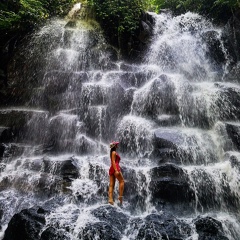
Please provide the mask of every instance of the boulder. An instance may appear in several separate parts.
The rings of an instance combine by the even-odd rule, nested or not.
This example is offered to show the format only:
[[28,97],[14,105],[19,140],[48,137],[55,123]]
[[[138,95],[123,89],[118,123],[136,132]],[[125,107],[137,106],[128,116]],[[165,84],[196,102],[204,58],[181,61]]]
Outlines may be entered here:
[[218,98],[216,99],[215,106],[217,110],[216,112],[216,116],[217,116],[219,120],[236,120],[240,119],[240,111],[239,107],[240,103],[240,86],[237,84],[235,84],[227,82],[217,82],[213,85],[218,88]]
[[199,236],[198,240],[226,240],[230,239],[226,237],[223,231],[222,223],[215,219],[207,216],[208,217],[199,217],[194,221],[195,227],[196,225],[196,230]]
[[82,83],[87,81],[88,80],[88,76],[86,72],[79,72],[75,73],[75,72],[55,71],[49,71],[44,77],[45,86],[45,90],[44,92],[46,97],[49,95],[54,95],[66,92],[67,90],[72,92],[73,91],[81,91]]
[[97,239],[112,240],[119,240],[121,239],[121,235],[119,231],[115,228],[111,226],[113,225],[110,223],[110,224],[105,222],[99,221],[101,222],[92,223],[88,223],[84,229],[78,234],[78,239],[81,240]]
[[224,27],[223,32],[223,37],[224,45],[228,53],[231,57],[230,59],[230,63],[233,65],[240,60],[239,58],[240,52],[240,21],[238,16],[237,18],[234,14],[233,16],[227,23]]
[[135,116],[133,115],[128,115],[124,117],[123,117],[120,123],[118,124],[117,129],[117,134],[119,142],[121,142],[121,151],[122,153],[126,153],[131,156],[145,156],[149,154],[149,153],[152,149],[152,134],[151,129],[153,126],[153,122],[150,121],[144,118]]
[[0,158],[1,160],[3,156],[6,148],[6,145],[1,143],[0,146]]
[[93,152],[93,149],[98,149],[98,147],[101,147],[96,142],[91,139],[87,137],[83,134],[78,134],[76,137],[74,144],[75,144],[75,148],[74,151],[79,154],[88,154]]
[[118,231],[116,232],[120,232],[122,233],[125,231],[127,223],[128,223],[128,216],[118,210],[115,207],[108,205],[104,206],[102,206],[93,210],[91,213],[92,213],[94,217],[98,218],[101,221],[99,222],[104,222],[110,225],[114,229]]
[[78,115],[75,115],[63,112],[60,112],[60,113],[56,115],[51,118],[46,126],[44,141],[46,145],[52,145],[52,151],[57,152],[67,151],[71,152],[74,151],[75,147],[75,140],[78,132],[84,131],[84,127],[83,123],[79,121],[79,119]]
[[99,140],[104,136],[108,136],[109,134],[109,127],[108,125],[110,120],[109,112],[107,111],[107,107],[106,105],[104,106],[89,106],[89,107],[85,114],[84,125],[86,128],[86,132],[89,136],[98,140]]
[[[0,109],[0,124],[1,126],[5,126],[11,129],[12,135],[12,137],[17,138],[19,140],[25,137],[26,137],[25,141],[29,140],[32,144],[35,140],[37,142],[41,141],[41,137],[43,136],[44,131],[42,131],[42,130],[46,124],[48,117],[48,112],[42,110],[25,108],[9,108],[7,109]],[[35,135],[33,131],[35,131]]]
[[0,127],[0,142],[5,143],[9,142],[9,141],[13,140],[13,131],[8,127]]
[[204,42],[205,42],[208,49],[207,54],[208,58],[210,58],[213,62],[214,60],[216,70],[221,70],[221,64],[225,64],[226,60],[227,60],[225,56],[225,55],[220,36],[218,32],[213,30],[209,30],[202,33],[202,36],[201,36]]
[[181,203],[185,202],[188,203],[194,200],[194,195],[193,191],[190,187],[188,174],[181,168],[173,164],[165,164],[158,167],[152,168],[150,172],[151,180],[149,185],[149,189],[152,195],[151,201],[155,203],[159,202],[159,200],[175,203]]
[[152,239],[175,240],[183,240],[188,238],[191,234],[191,227],[186,223],[185,222],[165,213],[161,213],[163,214],[151,214],[146,217],[143,219],[138,218],[131,220],[130,225],[131,233],[129,229],[127,235],[132,233],[132,229],[136,229],[135,230],[137,234],[135,239],[137,240]]
[[68,236],[67,232],[61,229],[57,229],[53,227],[49,227],[43,231],[41,235],[40,240],[51,240],[49,239],[56,240],[70,240],[73,239],[69,236]]
[[143,87],[136,91],[134,96],[134,100],[132,106],[132,111],[137,115],[152,118],[156,118],[160,114],[178,114],[179,112],[175,91],[175,87],[173,82],[171,80],[167,75],[160,75],[159,77],[152,80]]
[[159,126],[170,126],[179,125],[181,122],[179,115],[173,115],[161,114],[156,117],[155,121],[158,125]]
[[8,158],[9,160],[10,161],[20,156],[26,151],[32,152],[30,151],[34,149],[33,148],[32,146],[19,143],[8,143],[6,144],[2,144],[0,148],[1,150],[2,148],[2,156]]
[[199,131],[196,129],[168,128],[159,128],[154,131],[153,142],[153,150],[151,156],[153,158],[158,158],[160,162],[164,162],[168,159],[173,159],[170,161],[174,161],[179,164],[191,164],[193,163],[198,165],[217,161],[217,148],[212,138],[208,133],[203,131]]
[[[192,192],[193,192],[192,197],[192,202],[195,207],[196,208],[200,210],[207,209],[205,210],[213,209],[217,209],[221,208],[221,203],[222,205],[225,201],[224,196],[227,192],[224,192],[224,184],[219,186],[220,185],[216,184],[215,180],[213,175],[203,168],[197,168],[195,169],[188,174],[191,179],[192,180],[188,182],[191,184]],[[220,187],[222,191],[220,193],[218,190],[218,186]],[[230,208],[230,205],[227,206]],[[231,202],[227,203],[228,204]]]
[[[10,187],[17,189],[20,193],[27,193],[31,192],[41,197],[44,196],[51,196],[55,195],[60,192],[69,193],[70,191],[69,187],[70,187],[73,180],[79,177],[79,170],[75,160],[73,158],[65,160],[57,160],[46,158],[20,158],[14,162],[14,168],[19,171],[14,171],[3,177],[0,182],[0,189],[2,190],[6,189]],[[33,172],[35,172],[35,176],[33,180],[32,176]]]
[[225,124],[227,133],[230,139],[231,139],[236,150],[240,150],[240,125],[236,123],[230,122],[226,122]]
[[54,175],[57,175],[63,178],[63,180],[67,181],[67,182],[72,180],[78,178],[79,174],[78,166],[76,160],[73,158],[72,158],[65,160],[57,160],[53,161],[53,160],[47,158],[43,158],[41,170],[46,173],[50,173]]
[[[130,71],[123,72],[120,77],[121,81],[121,85],[125,88],[131,88],[129,87],[139,88],[143,86],[149,79],[153,78],[156,74],[154,71],[147,69],[136,69],[135,71],[134,66],[132,72]],[[124,68],[122,69],[128,68],[126,67],[120,66],[120,68]]]
[[15,214],[10,221],[6,230],[4,234],[3,240],[39,240],[40,238],[40,233],[46,222],[45,217],[45,210],[39,207],[34,207],[36,208],[25,209],[20,212]]

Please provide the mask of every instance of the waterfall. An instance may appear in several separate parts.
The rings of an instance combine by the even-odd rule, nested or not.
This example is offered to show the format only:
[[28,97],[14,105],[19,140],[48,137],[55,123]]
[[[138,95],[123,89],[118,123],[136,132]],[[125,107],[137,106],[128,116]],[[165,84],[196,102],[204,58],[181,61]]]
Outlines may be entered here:
[[[214,239],[223,239],[236,240],[240,239],[239,194],[240,149],[239,144],[240,128],[239,119],[240,85],[223,78],[229,66],[230,57],[224,47],[221,28],[216,28],[213,24],[197,14],[189,13],[175,17],[168,13],[158,15],[150,13],[155,20],[154,34],[143,62],[136,64],[128,63],[119,58],[118,51],[107,43],[98,24],[92,20],[77,20],[70,23],[66,20],[53,20],[34,34],[29,42],[19,51],[12,64],[9,86],[23,88],[20,101],[0,109],[0,138],[4,140],[0,149],[0,185],[1,195],[0,214],[1,238],[6,240],[9,224],[14,215],[24,210],[40,206],[44,214],[45,222],[34,239],[115,239],[203,239],[206,234]],[[108,205],[108,195],[109,143],[117,139],[120,143],[119,153],[122,159],[120,163],[125,180],[124,202],[122,207],[115,203],[114,207]],[[118,183],[116,183],[114,195],[116,200],[118,193]],[[207,227],[214,229],[209,233]]]

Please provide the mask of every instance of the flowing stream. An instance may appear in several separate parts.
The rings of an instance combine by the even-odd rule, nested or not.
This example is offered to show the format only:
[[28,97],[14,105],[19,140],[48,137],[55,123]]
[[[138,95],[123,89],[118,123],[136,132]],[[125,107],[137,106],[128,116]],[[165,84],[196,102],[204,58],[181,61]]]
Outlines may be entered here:
[[[198,239],[199,235],[193,221],[199,217],[211,217],[222,223],[223,235],[230,240],[240,240],[239,192],[240,150],[237,144],[236,135],[240,134],[240,111],[238,107],[240,96],[240,84],[228,81],[224,76],[228,70],[229,57],[221,37],[222,31],[200,16],[192,13],[174,17],[166,12],[159,15],[151,14],[155,20],[154,34],[144,59],[141,64],[130,64],[120,60],[117,50],[107,44],[97,23],[93,21],[78,20],[74,25],[67,24],[67,20],[53,20],[37,32],[20,54],[24,55],[26,69],[21,69],[20,60],[16,59],[14,75],[12,79],[29,85],[31,95],[22,106],[16,105],[0,109],[0,126],[4,129],[10,121],[13,126],[22,123],[18,136],[12,142],[4,143],[4,151],[0,167],[1,208],[3,213],[1,220],[1,237],[14,214],[32,206],[41,206],[49,211],[45,228],[52,226],[64,232],[66,239],[98,239],[93,230],[100,221],[96,212],[108,207],[108,195],[109,143],[113,140],[120,141],[121,166],[125,180],[124,204],[121,208],[116,201],[114,208],[127,219],[122,230],[113,228],[117,235],[109,239],[144,239],[139,231],[148,215],[168,213],[189,226],[189,232],[180,231],[184,239]],[[159,233],[147,239],[169,239]],[[218,47],[214,52],[211,48],[213,40]],[[115,185],[115,200],[118,194],[118,183]],[[85,237],[90,230],[92,238]],[[226,61],[218,61],[221,56]]]

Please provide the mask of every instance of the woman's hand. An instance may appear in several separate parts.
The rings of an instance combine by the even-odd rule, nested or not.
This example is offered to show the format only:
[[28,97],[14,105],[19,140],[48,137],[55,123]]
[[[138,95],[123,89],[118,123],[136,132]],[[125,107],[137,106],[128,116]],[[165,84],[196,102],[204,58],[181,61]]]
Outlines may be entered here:
[[120,174],[119,171],[116,170],[114,174],[116,176],[118,176]]

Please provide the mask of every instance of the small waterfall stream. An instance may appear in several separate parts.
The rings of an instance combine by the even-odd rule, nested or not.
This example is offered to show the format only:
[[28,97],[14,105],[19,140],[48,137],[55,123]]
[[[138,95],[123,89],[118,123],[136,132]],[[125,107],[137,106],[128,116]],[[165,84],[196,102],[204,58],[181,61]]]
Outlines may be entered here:
[[[14,73],[11,77],[10,85],[22,84],[30,93],[24,96],[24,103],[0,109],[0,134],[9,129],[19,130],[14,138],[2,144],[2,156],[0,164],[1,216],[1,238],[5,240],[4,233],[13,215],[24,209],[39,206],[46,210],[46,222],[39,234],[39,239],[161,239],[204,239],[199,226],[211,224],[219,226],[216,236],[210,239],[223,239],[236,240],[240,239],[239,194],[240,148],[238,144],[240,111],[239,107],[240,95],[240,84],[222,79],[228,68],[228,55],[221,38],[221,31],[199,15],[191,13],[175,17],[167,13],[158,15],[152,14],[155,20],[154,36],[142,64],[130,64],[119,60],[118,52],[105,41],[100,28],[96,22],[79,20],[72,26],[64,20],[53,20],[34,35],[30,42],[18,55],[25,56],[25,69],[21,67],[20,59],[16,58],[13,65]],[[124,203],[121,208],[116,202],[114,207],[107,204],[109,157],[109,142],[115,139],[120,142],[121,165],[125,181]],[[218,45],[218,54],[211,49],[212,42]],[[115,199],[118,193],[116,184]],[[44,238],[45,233],[52,237]],[[224,62],[218,59],[225,58]]]

